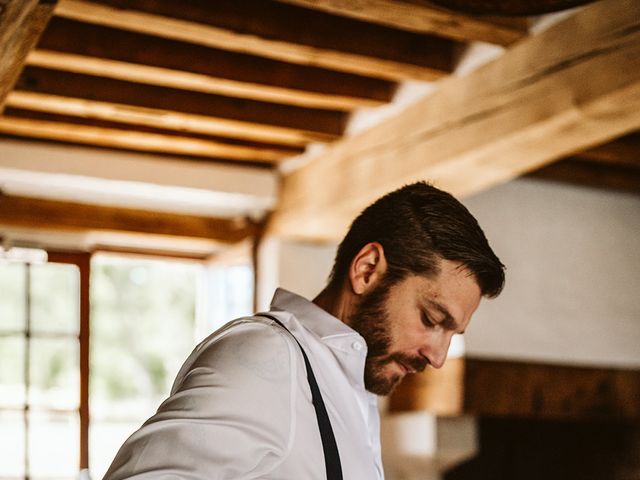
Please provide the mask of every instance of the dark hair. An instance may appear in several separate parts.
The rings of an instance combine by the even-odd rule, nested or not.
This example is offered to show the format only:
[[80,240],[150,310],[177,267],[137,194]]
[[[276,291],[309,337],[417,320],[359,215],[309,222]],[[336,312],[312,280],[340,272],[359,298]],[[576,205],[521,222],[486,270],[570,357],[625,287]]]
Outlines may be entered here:
[[501,292],[504,284],[504,266],[492,250],[482,230],[470,212],[453,196],[425,182],[419,182],[403,187],[382,197],[365,209],[353,222],[347,234],[339,245],[330,278],[330,286],[335,287],[345,279],[352,260],[362,247],[371,242],[378,242],[383,246],[388,267],[385,276],[388,281],[397,282],[410,274],[433,275],[438,274],[438,260],[443,259],[461,262],[475,277],[484,296],[495,297]]

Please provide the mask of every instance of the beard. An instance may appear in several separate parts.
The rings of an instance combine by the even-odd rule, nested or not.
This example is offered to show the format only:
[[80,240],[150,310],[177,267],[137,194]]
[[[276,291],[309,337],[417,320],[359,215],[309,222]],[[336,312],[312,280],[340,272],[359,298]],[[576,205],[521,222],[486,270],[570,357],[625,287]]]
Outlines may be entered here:
[[377,286],[363,297],[348,320],[348,324],[364,338],[368,346],[364,375],[365,388],[372,393],[379,395],[389,395],[403,378],[401,373],[385,373],[389,365],[396,362],[416,371],[423,371],[429,361],[422,357],[416,357],[399,352],[392,352],[391,319],[387,309],[387,301],[392,287],[397,283],[383,278]]

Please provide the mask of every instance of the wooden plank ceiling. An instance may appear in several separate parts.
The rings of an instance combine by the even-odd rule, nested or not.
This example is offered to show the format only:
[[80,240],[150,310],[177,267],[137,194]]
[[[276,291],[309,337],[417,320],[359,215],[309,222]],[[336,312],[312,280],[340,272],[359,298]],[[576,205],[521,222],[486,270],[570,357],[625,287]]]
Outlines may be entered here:
[[[353,110],[381,106],[391,101],[400,81],[436,81],[452,74],[466,45],[477,40],[508,48],[527,36],[527,19],[474,17],[413,0],[366,0],[355,2],[328,0],[187,0],[179,3],[166,0],[1,0],[0,5],[0,136],[132,151],[150,152],[215,162],[236,162],[275,169],[282,160],[301,154],[310,143],[329,143],[341,139]],[[637,133],[548,167],[535,174],[540,177],[638,190],[640,141]]]
[[[30,48],[46,23],[22,14],[22,31],[31,33],[28,41],[9,35],[24,53],[12,56],[24,59],[24,68],[10,67],[16,79],[2,84],[16,86],[4,96],[0,135],[138,151],[146,151],[221,161],[245,162],[273,167],[283,160],[301,153],[310,142],[331,142],[341,137],[352,111],[364,107],[376,107],[391,101],[398,83],[405,80],[432,81],[450,75],[465,44],[477,40],[506,46],[526,36],[527,26],[523,19],[482,19],[451,12],[426,4],[372,0],[363,9],[354,9],[349,3],[253,0],[232,0],[172,2],[168,0],[59,0],[34,50]],[[15,10],[40,7],[35,1],[8,0]]]

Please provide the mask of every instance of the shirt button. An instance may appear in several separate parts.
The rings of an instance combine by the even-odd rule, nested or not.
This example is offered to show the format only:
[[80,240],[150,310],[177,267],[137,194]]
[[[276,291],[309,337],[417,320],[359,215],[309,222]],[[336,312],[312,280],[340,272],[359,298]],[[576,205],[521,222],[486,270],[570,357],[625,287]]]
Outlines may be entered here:
[[363,345],[359,342],[356,341],[351,344],[352,348],[356,351],[361,351],[363,347]]

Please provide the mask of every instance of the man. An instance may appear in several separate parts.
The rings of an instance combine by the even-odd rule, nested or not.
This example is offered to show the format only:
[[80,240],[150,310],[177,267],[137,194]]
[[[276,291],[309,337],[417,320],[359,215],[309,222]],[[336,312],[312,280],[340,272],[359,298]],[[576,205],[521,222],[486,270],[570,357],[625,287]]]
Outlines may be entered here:
[[199,344],[179,372],[170,395],[153,416],[125,442],[104,479],[113,480],[126,478],[251,479],[303,480],[324,479],[374,480],[383,478],[380,454],[378,413],[375,395],[388,395],[406,374],[443,366],[452,336],[464,332],[482,296],[495,297],[504,284],[504,267],[492,251],[480,227],[467,209],[450,195],[422,182],[404,187],[379,199],[360,214],[339,246],[328,286],[311,302],[289,292],[278,289],[269,312],[231,322]]

